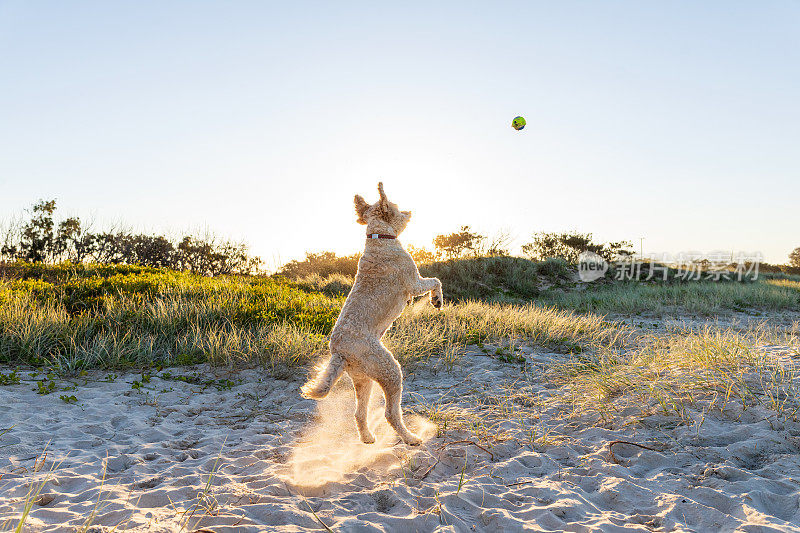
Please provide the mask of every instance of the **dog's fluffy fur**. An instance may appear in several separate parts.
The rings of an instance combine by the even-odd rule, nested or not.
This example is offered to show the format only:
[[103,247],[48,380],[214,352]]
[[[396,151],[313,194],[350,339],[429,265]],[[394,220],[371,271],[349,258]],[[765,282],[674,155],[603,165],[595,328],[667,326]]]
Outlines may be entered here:
[[[388,422],[407,444],[416,445],[421,442],[419,437],[410,432],[404,423],[401,407],[402,385],[403,378],[400,365],[380,339],[413,297],[428,294],[433,305],[440,309],[443,302],[441,282],[435,278],[422,278],[412,258],[403,248],[397,239],[367,239],[365,250],[359,261],[355,282],[334,327],[330,341],[331,358],[315,377],[301,388],[304,397],[318,399],[325,397],[344,371],[349,374],[355,387],[356,403],[355,418],[361,441],[371,444],[375,439],[367,426],[367,410],[374,379],[383,390],[386,402],[385,415]],[[367,234],[384,234],[398,236],[405,228],[411,216],[410,212],[401,210],[385,196],[382,183],[378,183],[380,199],[371,206],[359,194],[354,197],[358,223],[367,225]]]

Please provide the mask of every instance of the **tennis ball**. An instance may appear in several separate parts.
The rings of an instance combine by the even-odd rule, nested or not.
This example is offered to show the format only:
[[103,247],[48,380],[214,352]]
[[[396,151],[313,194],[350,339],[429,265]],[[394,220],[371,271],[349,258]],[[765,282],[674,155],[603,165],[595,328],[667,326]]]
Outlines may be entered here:
[[512,121],[512,127],[516,130],[520,130],[524,128],[526,124],[526,120],[521,116],[516,116]]

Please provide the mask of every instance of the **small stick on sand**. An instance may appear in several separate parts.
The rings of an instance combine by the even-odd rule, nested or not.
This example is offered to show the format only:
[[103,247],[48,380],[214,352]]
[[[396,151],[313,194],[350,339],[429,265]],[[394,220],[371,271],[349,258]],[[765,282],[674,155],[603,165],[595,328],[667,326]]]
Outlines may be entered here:
[[607,445],[609,452],[610,459],[614,464],[619,464],[619,462],[613,453],[612,446],[618,444],[625,444],[630,445],[651,451],[659,452],[659,450],[640,444],[628,441],[622,440],[616,440],[608,443]]
[[471,440],[458,440],[454,441],[445,443],[439,447],[437,451],[441,451],[444,448],[450,445],[455,444],[470,444],[475,446],[487,453],[490,457],[492,461],[494,461],[494,457],[492,452],[487,449],[479,444]]
[[533,483],[537,480],[524,480],[526,481],[522,481],[514,483],[509,484],[505,484],[506,487],[511,487],[518,486],[530,483]]
[[430,466],[420,478],[420,480],[424,480],[427,476],[438,464],[440,462],[441,456],[437,456],[437,458],[435,462]]

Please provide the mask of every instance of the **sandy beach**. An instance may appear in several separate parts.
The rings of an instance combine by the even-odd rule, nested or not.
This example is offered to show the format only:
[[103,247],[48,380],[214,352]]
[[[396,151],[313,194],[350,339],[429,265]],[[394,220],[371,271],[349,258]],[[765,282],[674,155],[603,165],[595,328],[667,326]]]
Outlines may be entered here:
[[[0,526],[14,529],[27,499],[36,498],[25,525],[28,531],[169,531],[207,529],[215,531],[468,531],[800,531],[800,424],[779,419],[774,413],[757,407],[743,411],[732,403],[720,412],[708,413],[700,406],[686,412],[695,424],[676,424],[673,418],[655,414],[636,423],[623,411],[604,424],[584,415],[571,415],[546,371],[569,356],[521,347],[515,352],[524,363],[504,363],[487,348],[474,347],[451,369],[417,366],[406,375],[404,403],[410,426],[426,438],[421,447],[404,446],[383,420],[380,394],[373,399],[372,424],[378,440],[373,446],[359,443],[351,413],[354,407],[350,382],[342,379],[333,394],[318,404],[298,395],[302,379],[276,380],[257,370],[224,371],[207,367],[166,369],[152,375],[95,373],[58,383],[59,387],[78,385],[73,391],[38,394],[27,371],[19,384],[0,387],[1,429],[12,428],[0,437]],[[798,354],[788,347],[764,347],[791,368]],[[74,395],[78,401],[68,404],[58,396]]]

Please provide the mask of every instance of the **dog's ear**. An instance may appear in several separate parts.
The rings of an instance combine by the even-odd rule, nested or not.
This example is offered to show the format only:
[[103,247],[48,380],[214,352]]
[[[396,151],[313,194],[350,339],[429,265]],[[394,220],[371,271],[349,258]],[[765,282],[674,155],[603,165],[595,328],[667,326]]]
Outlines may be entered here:
[[384,215],[388,215],[390,211],[389,202],[383,188],[383,183],[379,181],[378,186],[378,190],[380,198],[379,197],[378,205],[380,209]]
[[357,222],[366,226],[367,222],[364,218],[365,213],[370,206],[360,195],[355,195],[354,200],[355,209],[357,214]]

